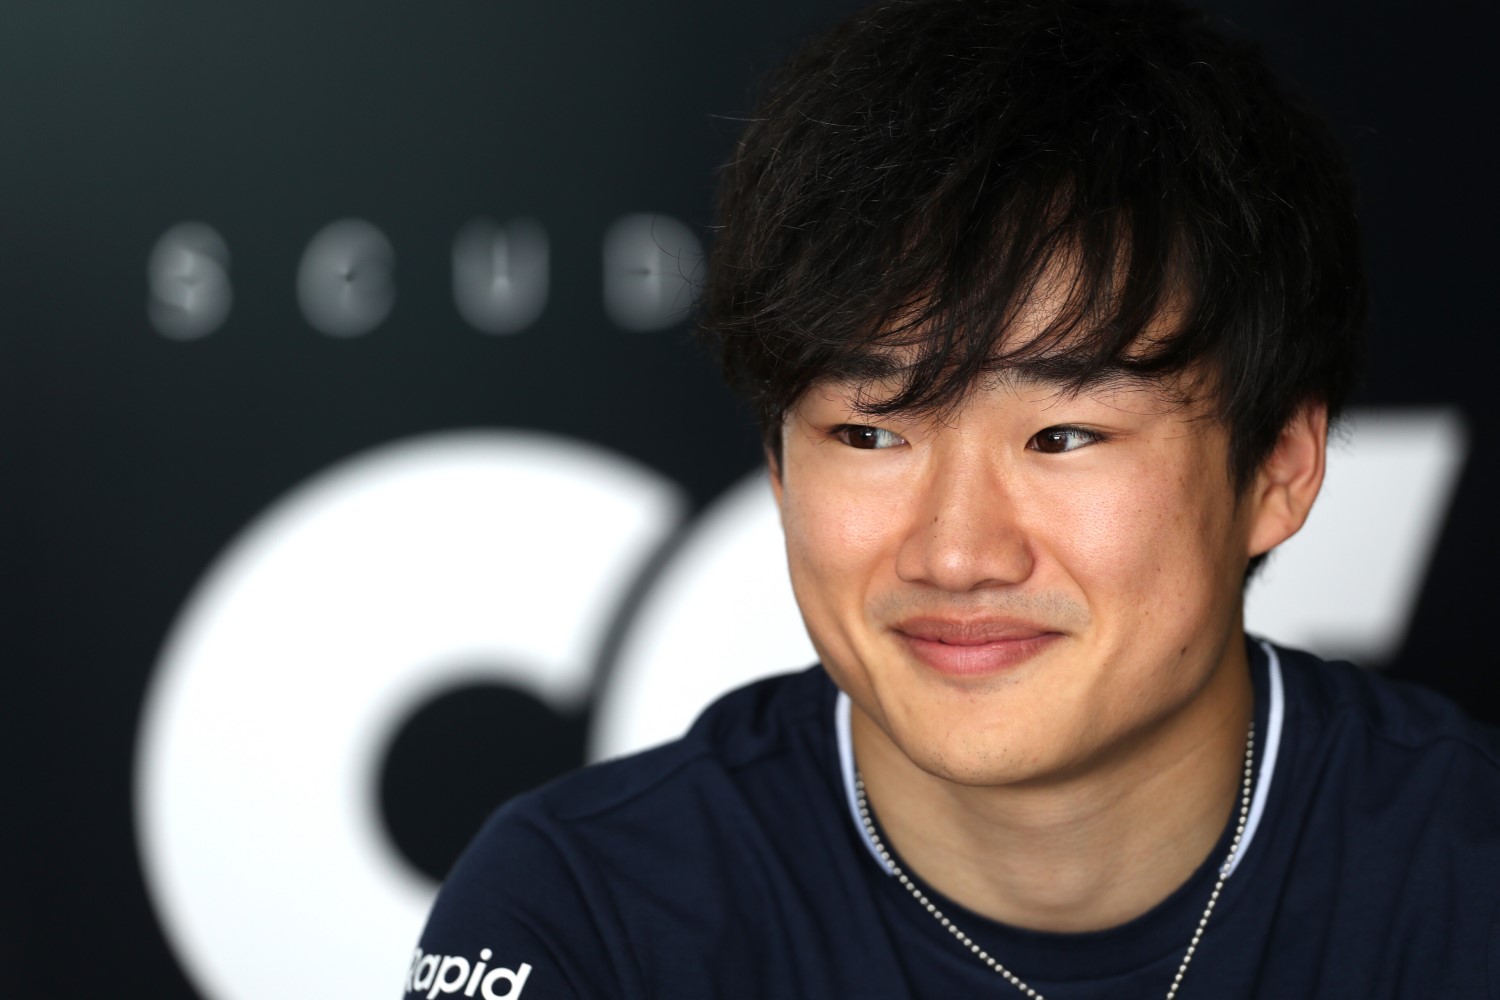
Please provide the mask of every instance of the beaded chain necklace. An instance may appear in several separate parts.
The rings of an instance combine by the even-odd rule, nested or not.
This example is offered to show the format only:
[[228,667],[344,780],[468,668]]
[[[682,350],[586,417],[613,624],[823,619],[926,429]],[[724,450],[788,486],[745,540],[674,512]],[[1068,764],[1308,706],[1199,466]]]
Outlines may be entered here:
[[[887,868],[913,897],[946,930],[978,959],[1029,998],[1040,1000],[1046,999],[975,942],[932,902],[921,889],[898,865],[877,832],[868,803],[862,775],[855,771],[855,791],[858,814],[868,839]],[[1174,1000],[1194,955],[1204,935],[1206,927],[1226,881],[1232,871],[1246,831],[1254,785],[1254,726],[1253,721],[1247,734],[1239,810],[1235,832],[1227,855],[1219,870],[1219,875],[1172,982],[1166,993],[1166,1000]]]

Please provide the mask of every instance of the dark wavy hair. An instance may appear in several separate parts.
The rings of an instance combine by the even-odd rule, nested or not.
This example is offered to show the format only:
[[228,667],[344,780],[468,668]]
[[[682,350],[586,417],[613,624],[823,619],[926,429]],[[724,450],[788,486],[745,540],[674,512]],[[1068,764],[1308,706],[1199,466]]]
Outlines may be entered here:
[[[820,381],[896,377],[899,391],[865,401],[868,413],[944,411],[986,376],[1012,371],[1078,390],[1121,376],[1181,385],[1189,372],[1230,432],[1229,476],[1244,489],[1299,406],[1320,401],[1336,416],[1347,398],[1359,360],[1365,298],[1353,182],[1337,143],[1326,126],[1276,84],[1255,47],[1210,31],[1202,16],[1168,2],[1105,3],[1082,0],[885,0],[811,41],[773,76],[722,174],[717,232],[709,258],[700,329],[718,350],[729,382],[755,409],[770,453],[779,459],[781,423],[806,390]],[[1004,339],[1011,322],[1042,292],[1058,299],[1063,303],[1047,329],[1018,343]]]

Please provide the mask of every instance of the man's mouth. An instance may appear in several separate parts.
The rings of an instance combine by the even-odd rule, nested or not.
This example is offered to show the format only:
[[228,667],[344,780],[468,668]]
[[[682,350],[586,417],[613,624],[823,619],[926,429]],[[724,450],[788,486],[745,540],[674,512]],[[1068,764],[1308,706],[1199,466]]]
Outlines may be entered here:
[[892,629],[920,662],[939,673],[952,677],[976,677],[997,674],[1018,666],[1036,655],[1062,637],[1062,633],[1041,623],[1006,617],[972,618],[950,618],[924,616],[903,620]]

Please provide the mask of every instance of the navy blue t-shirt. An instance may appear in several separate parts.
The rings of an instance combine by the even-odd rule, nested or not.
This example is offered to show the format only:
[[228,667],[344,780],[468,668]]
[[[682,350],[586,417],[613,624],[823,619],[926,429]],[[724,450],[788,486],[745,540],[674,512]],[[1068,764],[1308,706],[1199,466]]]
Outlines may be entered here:
[[[962,947],[890,876],[869,848],[850,808],[847,703],[820,668],[747,685],[708,708],[685,738],[658,749],[588,768],[510,802],[493,816],[461,858],[439,895],[406,979],[407,996],[524,1000],[674,998],[938,998],[1022,995]],[[1196,998],[1500,998],[1500,742],[1439,697],[1294,651],[1253,644],[1258,769],[1252,826],[1178,995]],[[1190,880],[1155,908],[1121,927],[1084,934],[1041,933],[998,924],[922,888],[971,937],[1049,1000],[1114,1000],[1165,996],[1228,851],[1228,831]]]

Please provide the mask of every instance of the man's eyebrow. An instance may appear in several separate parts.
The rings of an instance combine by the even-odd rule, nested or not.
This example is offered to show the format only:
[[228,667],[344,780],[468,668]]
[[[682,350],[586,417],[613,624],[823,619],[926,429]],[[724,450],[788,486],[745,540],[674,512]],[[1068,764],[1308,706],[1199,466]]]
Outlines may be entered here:
[[880,405],[879,400],[899,393],[901,387],[912,372],[909,365],[888,352],[867,352],[849,357],[833,371],[813,381],[808,388],[820,387],[854,395],[866,404]]
[[1163,401],[1178,405],[1186,404],[1192,396],[1171,389],[1160,373],[1145,371],[1116,359],[1065,352],[1001,360],[963,381],[945,381],[942,375],[927,368],[927,360],[908,351],[872,349],[846,355],[837,369],[811,384],[839,393],[859,412],[873,416],[903,413],[908,415],[941,414],[958,405],[969,392],[991,388],[1042,393],[1063,400],[1101,393],[1144,391],[1164,395]]
[[1119,390],[1159,389],[1163,383],[1159,373],[1144,372],[1117,362],[1100,363],[1063,357],[1042,357],[1018,361],[995,373],[995,377],[1002,383],[1028,388],[1051,389],[1066,395],[1079,395],[1092,392]]
[[868,383],[889,381],[904,377],[909,373],[909,365],[888,352],[872,352],[859,353],[850,359],[833,381],[849,383]]

